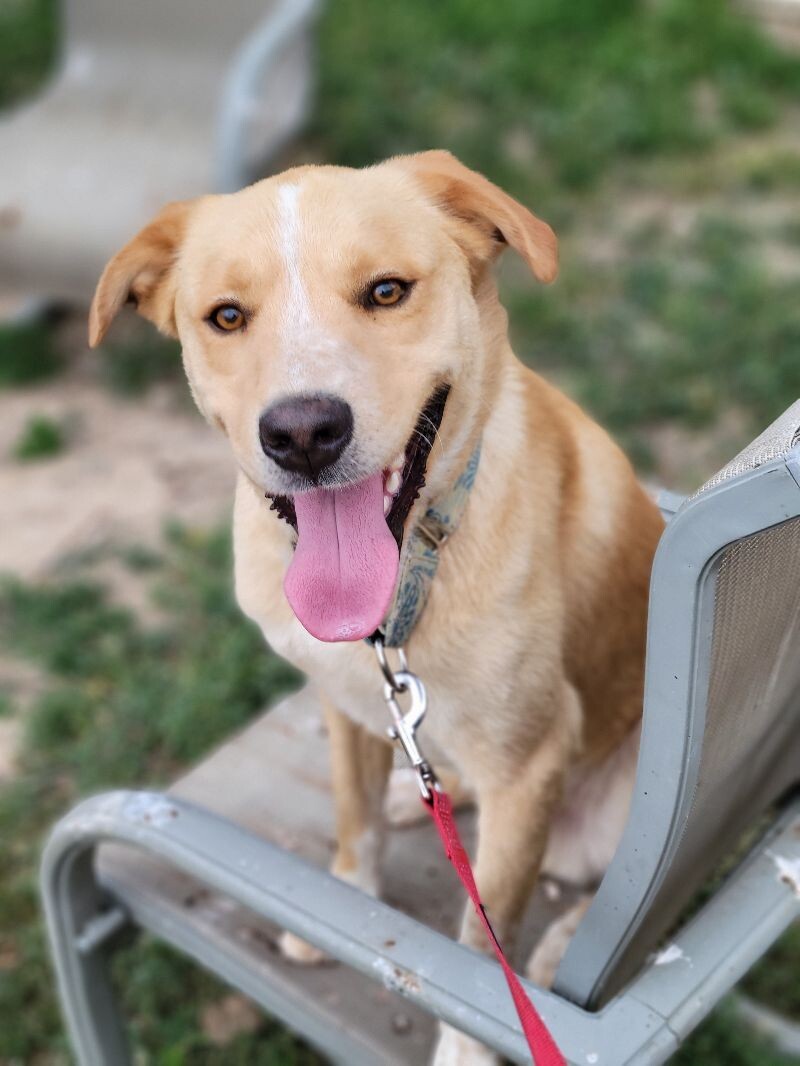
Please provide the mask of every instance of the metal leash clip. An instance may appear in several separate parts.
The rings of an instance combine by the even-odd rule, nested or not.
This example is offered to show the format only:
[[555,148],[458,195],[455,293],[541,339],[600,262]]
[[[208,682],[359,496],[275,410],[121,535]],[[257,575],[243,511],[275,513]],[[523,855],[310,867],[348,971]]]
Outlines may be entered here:
[[[384,678],[384,698],[392,716],[393,724],[386,731],[392,740],[399,742],[416,773],[421,794],[424,800],[431,801],[431,789],[439,788],[434,771],[417,744],[415,734],[423,720],[427,709],[427,695],[425,685],[419,677],[408,670],[407,658],[402,648],[397,649],[402,669],[393,671],[388,661],[382,637],[376,636],[373,644]],[[396,697],[408,694],[410,701],[410,708],[404,714]]]

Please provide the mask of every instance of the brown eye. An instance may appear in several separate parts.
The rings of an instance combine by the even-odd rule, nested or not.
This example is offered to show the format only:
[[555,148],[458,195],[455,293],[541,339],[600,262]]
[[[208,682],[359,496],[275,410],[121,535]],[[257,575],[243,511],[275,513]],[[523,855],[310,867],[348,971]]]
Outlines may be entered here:
[[245,323],[245,317],[241,309],[233,305],[222,305],[214,310],[209,317],[209,321],[216,327],[221,330],[229,332],[235,331],[241,329]]
[[368,294],[368,300],[369,304],[383,307],[397,304],[407,292],[409,284],[398,279],[385,279],[373,285]]

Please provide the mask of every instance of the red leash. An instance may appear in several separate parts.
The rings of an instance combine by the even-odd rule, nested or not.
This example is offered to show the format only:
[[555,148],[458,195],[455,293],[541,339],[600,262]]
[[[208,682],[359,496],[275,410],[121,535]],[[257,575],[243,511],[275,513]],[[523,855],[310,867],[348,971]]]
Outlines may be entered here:
[[[387,660],[382,635],[378,633],[372,641],[385,681],[384,696],[394,722],[388,736],[399,742],[416,772],[423,802],[434,822],[448,857],[470,898],[502,968],[535,1066],[566,1066],[566,1061],[507,960],[489,920],[479,894],[468,857],[459,836],[449,796],[439,788],[434,772],[417,745],[415,735],[424,718],[427,708],[427,696],[425,686],[417,675],[410,673],[403,648],[398,648],[401,670],[393,671]],[[410,700],[410,709],[404,715],[397,700],[399,694],[405,694]]]
[[495,954],[502,968],[535,1066],[566,1066],[566,1062],[549,1031],[523,989],[518,977],[509,964],[489,920],[477,889],[469,859],[461,841],[454,817],[450,797],[435,787],[430,790],[431,798],[422,802],[433,820],[449,859],[471,900],[492,945]]

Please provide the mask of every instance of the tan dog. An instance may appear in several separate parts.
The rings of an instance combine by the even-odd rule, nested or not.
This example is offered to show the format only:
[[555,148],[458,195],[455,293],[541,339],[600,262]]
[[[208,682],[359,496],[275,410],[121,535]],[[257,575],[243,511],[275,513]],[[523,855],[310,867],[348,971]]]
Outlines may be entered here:
[[[551,282],[557,273],[556,240],[550,228],[506,194],[444,152],[426,152],[359,171],[326,166],[296,168],[237,193],[170,205],[107,265],[91,310],[90,339],[96,345],[125,301],[182,342],[186,370],[199,408],[229,436],[239,467],[234,526],[238,599],[275,649],[307,673],[323,691],[332,749],[338,842],[333,871],[370,892],[378,892],[384,794],[392,762],[373,652],[360,638],[370,634],[389,608],[397,574],[398,546],[429,505],[448,492],[481,439],[482,449],[475,485],[459,527],[444,549],[427,606],[407,647],[412,667],[428,685],[431,707],[424,731],[426,751],[452,766],[477,799],[480,824],[475,876],[499,937],[508,944],[540,870],[586,884],[598,880],[612,855],[626,817],[638,744],[649,572],[663,522],[620,450],[578,407],[516,360],[490,268],[506,244],[517,250],[540,281]],[[533,977],[549,981],[582,909],[576,909],[548,933],[533,960]],[[437,1064],[495,1061],[473,1041],[446,1029],[436,1055]],[[420,431],[448,385],[449,393],[435,440],[420,441]],[[466,943],[485,950],[484,934],[467,910],[461,936]],[[315,951],[288,937],[286,951],[313,960]],[[264,495],[278,499],[279,516]]]

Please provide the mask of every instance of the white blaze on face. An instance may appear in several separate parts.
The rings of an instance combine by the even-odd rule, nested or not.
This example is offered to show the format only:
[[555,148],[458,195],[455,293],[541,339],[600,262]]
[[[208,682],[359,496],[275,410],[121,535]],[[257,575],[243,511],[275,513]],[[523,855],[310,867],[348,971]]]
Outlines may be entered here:
[[286,297],[282,310],[281,335],[289,382],[292,387],[300,391],[309,379],[309,358],[313,347],[308,343],[313,332],[313,319],[311,307],[300,269],[300,257],[302,230],[302,221],[300,209],[300,187],[295,184],[283,184],[278,189],[279,221],[279,245],[284,264],[287,287]]
[[287,328],[300,328],[309,327],[311,320],[311,310],[307,293],[304,286],[300,268],[300,250],[302,231],[302,222],[299,203],[300,195],[300,186],[293,184],[284,184],[279,187],[278,195],[279,207],[279,230],[280,246],[288,283],[288,296],[283,313],[284,322]]
[[334,334],[325,328],[315,311],[301,268],[305,227],[302,200],[302,189],[300,185],[288,183],[278,187],[278,229],[279,249],[284,266],[285,287],[281,312],[280,334],[284,380],[290,392],[297,393],[323,391],[336,394],[348,395],[352,392],[353,378],[359,371],[356,354]]

